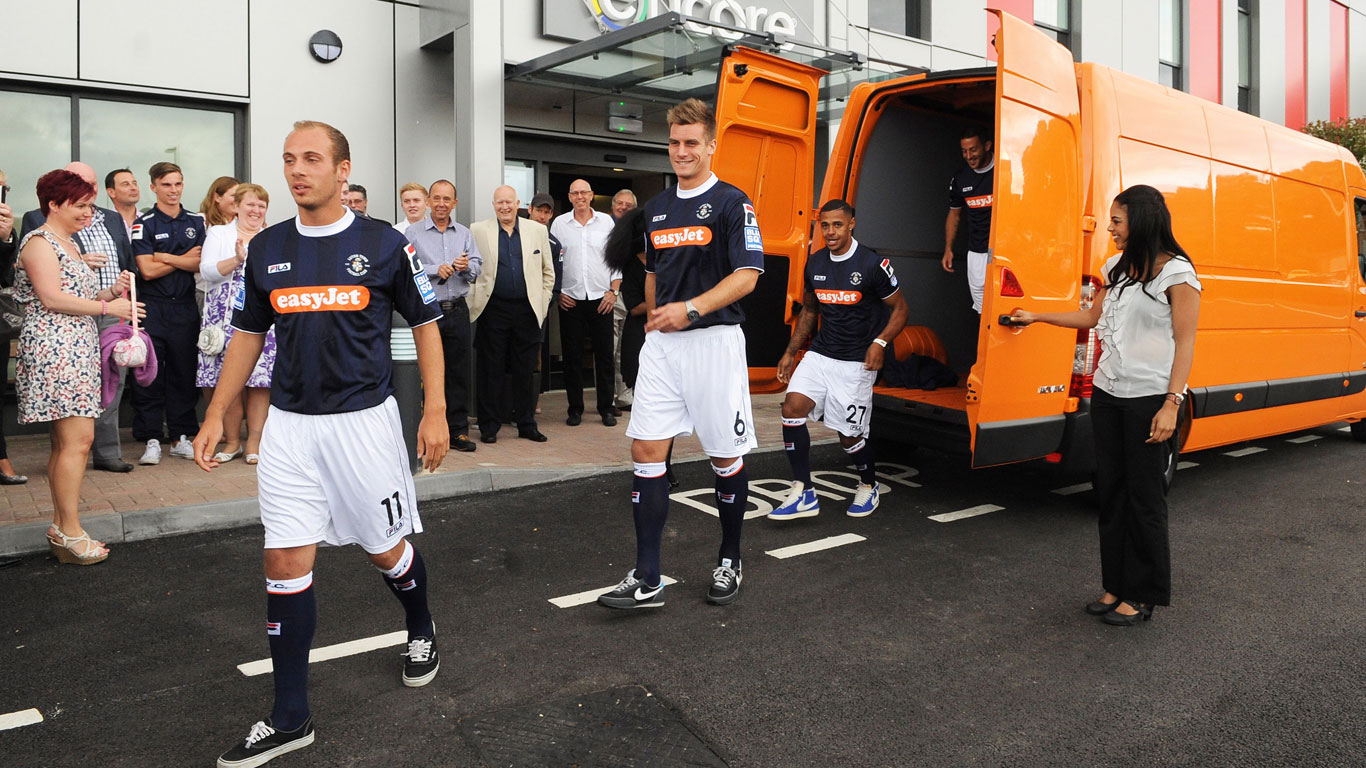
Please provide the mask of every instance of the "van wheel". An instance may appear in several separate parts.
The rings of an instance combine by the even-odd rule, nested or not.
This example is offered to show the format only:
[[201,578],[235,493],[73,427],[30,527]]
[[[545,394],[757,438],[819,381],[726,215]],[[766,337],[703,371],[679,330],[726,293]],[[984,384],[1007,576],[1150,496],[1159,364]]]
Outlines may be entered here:
[[1366,421],[1358,421],[1350,424],[1351,435],[1356,442],[1366,442]]

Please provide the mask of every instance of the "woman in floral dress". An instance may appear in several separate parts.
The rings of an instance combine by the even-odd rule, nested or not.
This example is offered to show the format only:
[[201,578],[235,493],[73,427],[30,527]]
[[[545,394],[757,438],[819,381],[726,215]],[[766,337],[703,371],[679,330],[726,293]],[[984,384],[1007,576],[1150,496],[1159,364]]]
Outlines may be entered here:
[[51,549],[61,562],[85,565],[101,562],[109,556],[108,548],[84,532],[78,514],[80,490],[94,433],[94,418],[100,414],[101,377],[96,316],[111,315],[130,320],[136,310],[141,318],[146,313],[124,296],[133,275],[125,270],[111,288],[97,291],[97,276],[82,260],[72,237],[92,221],[95,189],[73,172],[61,170],[46,174],[36,184],[40,208],[46,212],[46,224],[23,237],[14,285],[16,300],[27,305],[16,367],[19,423],[50,422],[52,451],[47,466],[54,509],[53,523],[47,534]]
[[[208,230],[201,257],[201,273],[208,285],[202,323],[202,329],[216,328],[222,331],[223,346],[211,355],[201,344],[197,372],[197,385],[203,388],[206,399],[210,399],[220,376],[224,353],[233,333],[230,323],[233,304],[244,288],[244,267],[249,242],[264,226],[269,196],[265,189],[255,184],[244,183],[237,185],[235,195],[237,216],[235,220]],[[269,404],[269,391],[276,350],[273,328],[267,335],[262,354],[248,381],[244,399],[248,431],[245,450],[247,463],[255,464]],[[225,446],[213,457],[220,462],[229,461],[241,454],[241,425],[244,409],[244,402],[240,399],[229,407],[224,420]]]

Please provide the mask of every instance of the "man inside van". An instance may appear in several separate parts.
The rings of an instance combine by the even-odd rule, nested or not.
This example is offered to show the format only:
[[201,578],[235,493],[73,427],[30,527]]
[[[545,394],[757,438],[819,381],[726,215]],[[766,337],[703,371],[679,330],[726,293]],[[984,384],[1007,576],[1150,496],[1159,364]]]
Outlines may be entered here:
[[[839,433],[841,444],[861,475],[848,516],[865,518],[879,505],[872,445],[868,442],[873,385],[883,364],[885,347],[903,329],[909,312],[889,260],[854,239],[854,207],[836,198],[820,208],[819,225],[826,247],[809,257],[805,270],[803,307],[796,329],[778,365],[777,378],[788,386],[781,412],[784,443],[794,477],[788,498],[768,516],[773,520],[787,520],[817,516],[820,506],[810,478],[808,415],[814,416]],[[812,344],[798,366],[794,360],[808,338]],[[812,337],[819,317],[819,329]]]
[[960,137],[960,150],[965,163],[952,177],[949,186],[950,202],[945,231],[946,241],[942,262],[945,271],[953,273],[953,245],[965,206],[968,232],[967,277],[974,311],[980,314],[982,309],[993,201],[994,159],[992,142],[981,128],[967,128]]

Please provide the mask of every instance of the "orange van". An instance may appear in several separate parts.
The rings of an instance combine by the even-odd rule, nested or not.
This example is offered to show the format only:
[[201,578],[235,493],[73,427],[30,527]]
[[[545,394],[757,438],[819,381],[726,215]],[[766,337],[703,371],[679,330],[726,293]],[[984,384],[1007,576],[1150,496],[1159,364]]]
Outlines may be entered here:
[[[1190,252],[1204,287],[1189,398],[1168,471],[1178,451],[1207,448],[1347,420],[1358,439],[1366,439],[1366,213],[1366,178],[1353,156],[1342,147],[1100,65],[1074,62],[1070,52],[1013,15],[1001,14],[996,68],[923,74],[856,86],[846,103],[819,199],[844,198],[857,208],[857,239],[895,262],[917,339],[898,338],[898,357],[932,347],[959,376],[960,386],[929,391],[878,386],[874,395],[876,431],[908,441],[970,454],[974,468],[1046,457],[1078,469],[1090,468],[1089,397],[1098,348],[1094,333],[1038,325],[1023,331],[1000,321],[1015,308],[1051,313],[1079,309],[1115,248],[1105,230],[1111,199],[1129,185],[1150,184],[1166,194],[1177,239]],[[800,311],[803,270],[812,235],[816,113],[822,70],[739,47],[723,63],[718,86],[718,174],[752,194],[763,230],[768,269],[746,304],[753,391],[780,391],[774,368]],[[959,165],[958,135],[968,125],[992,128],[996,166],[991,244],[983,313],[972,312],[963,267],[949,275],[940,267],[949,178]]]

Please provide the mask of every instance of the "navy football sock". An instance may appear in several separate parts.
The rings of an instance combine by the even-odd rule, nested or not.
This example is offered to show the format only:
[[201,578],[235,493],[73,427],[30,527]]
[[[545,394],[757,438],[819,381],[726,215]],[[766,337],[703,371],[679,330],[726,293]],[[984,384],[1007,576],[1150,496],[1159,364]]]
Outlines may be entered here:
[[722,530],[722,540],[718,557],[718,564],[726,565],[728,559],[730,567],[738,569],[740,560],[740,547],[742,527],[747,506],[748,488],[747,474],[742,458],[730,466],[722,468],[712,465],[716,476],[716,490],[719,514]]
[[307,680],[309,653],[317,621],[317,610],[311,572],[305,576],[290,580],[267,580],[268,599],[267,603],[268,617],[267,629],[273,667],[275,699],[270,723],[278,730],[292,731],[301,726],[308,718]]
[[871,443],[864,437],[852,446],[844,447],[845,452],[849,454],[859,474],[861,482],[876,487],[877,481],[875,471],[874,453]]
[[427,587],[427,575],[422,555],[405,539],[405,549],[398,562],[391,570],[380,569],[384,580],[404,607],[406,619],[406,627],[410,640],[416,637],[431,637],[433,632],[432,619],[428,604]]
[[794,480],[802,483],[807,488],[811,487],[809,454],[810,450],[810,437],[805,418],[795,419],[782,418],[782,425],[783,439],[787,457],[791,466]]
[[666,463],[638,463],[634,464],[632,501],[637,540],[637,553],[635,577],[651,587],[659,586],[661,575],[660,556],[662,535],[668,513],[669,499],[669,485],[666,475]]

